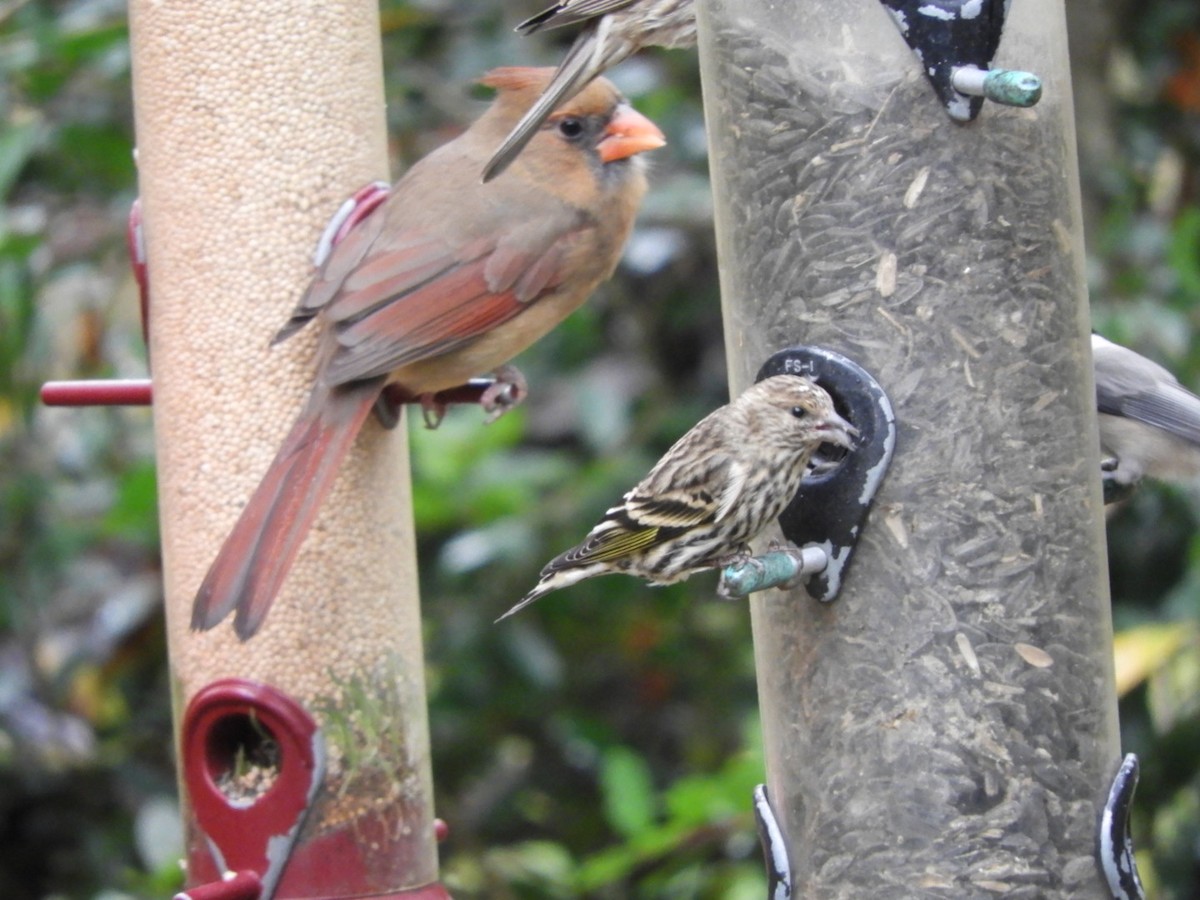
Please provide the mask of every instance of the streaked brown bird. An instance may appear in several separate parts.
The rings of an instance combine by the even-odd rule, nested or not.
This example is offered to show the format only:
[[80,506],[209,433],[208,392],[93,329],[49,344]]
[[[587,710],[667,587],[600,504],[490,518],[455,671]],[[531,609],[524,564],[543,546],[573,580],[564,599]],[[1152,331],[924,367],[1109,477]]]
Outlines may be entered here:
[[209,630],[236,608],[235,631],[244,641],[260,628],[343,461],[385,385],[398,384],[408,395],[425,397],[501,366],[558,324],[613,273],[647,185],[638,154],[666,143],[658,127],[632,109],[609,81],[598,80],[554,113],[506,177],[484,186],[477,176],[490,151],[550,83],[552,69],[504,68],[491,71],[481,81],[499,92],[490,107],[466,132],[416,163],[396,185],[384,203],[334,247],[275,341],[283,340],[316,318],[321,329],[316,378],[310,398],[213,563],[194,600],[192,628]]
[[504,171],[543,125],[550,113],[593,79],[643,48],[654,45],[670,49],[692,47],[696,42],[695,12],[691,0],[563,0],[516,26],[516,30],[525,35],[582,22],[587,23],[567,53],[544,92],[504,139],[483,169],[482,178],[487,182]]
[[851,449],[858,432],[836,412],[830,394],[806,377],[780,374],[756,383],[733,401],[705,417],[668,450],[647,476],[607,513],[581,543],[552,560],[542,571],[537,586],[499,619],[507,618],[546,594],[594,576],[618,572],[638,576],[655,585],[671,584],[706,569],[718,568],[749,553],[748,543],[779,515],[795,496],[811,456],[824,443]]

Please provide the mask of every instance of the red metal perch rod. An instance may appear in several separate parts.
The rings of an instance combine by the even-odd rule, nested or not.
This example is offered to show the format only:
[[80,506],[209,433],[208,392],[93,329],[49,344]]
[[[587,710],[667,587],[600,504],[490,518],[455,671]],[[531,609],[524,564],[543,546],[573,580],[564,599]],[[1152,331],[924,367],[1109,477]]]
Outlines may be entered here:
[[[147,406],[152,404],[152,384],[150,379],[127,379],[123,380],[92,380],[54,381],[43,384],[40,393],[41,402],[47,406],[74,407],[119,405],[132,406]],[[462,385],[439,392],[436,396],[437,401],[448,404],[478,404],[483,393],[492,383],[492,379],[479,378]],[[385,395],[389,401],[397,405],[414,401],[397,388],[390,387],[385,390]]]
[[69,407],[122,405],[135,406],[149,406],[152,401],[152,388],[150,379],[128,379],[124,380],[98,380],[54,381],[43,384],[40,393],[42,403],[48,406],[65,406]]

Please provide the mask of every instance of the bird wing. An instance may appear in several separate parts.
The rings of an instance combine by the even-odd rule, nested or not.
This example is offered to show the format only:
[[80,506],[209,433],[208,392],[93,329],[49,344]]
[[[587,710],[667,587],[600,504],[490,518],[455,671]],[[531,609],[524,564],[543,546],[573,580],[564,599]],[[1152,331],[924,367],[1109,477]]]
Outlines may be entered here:
[[380,210],[377,214],[369,216],[352,229],[335,245],[302,296],[290,319],[273,338],[272,345],[282,342],[300,330],[332,300],[351,271],[364,259],[383,229],[387,216]]
[[609,511],[609,515],[578,545],[564,552],[547,564],[542,571],[543,575],[566,568],[571,568],[628,557],[659,542],[662,529],[657,526],[644,526],[625,517],[620,506]]
[[346,267],[335,250],[321,276],[327,280],[332,267],[341,267],[341,279],[320,305],[334,339],[333,349],[325,363],[324,377],[331,386],[381,375],[417,361],[452,352],[523,312],[536,300],[561,284],[567,272],[570,253],[587,227],[582,215],[566,207],[509,228],[501,237],[486,235],[456,246],[441,238],[413,229],[388,234],[363,253],[353,245],[346,251],[357,259]]
[[724,417],[714,413],[705,418],[674,444],[640,483],[624,495],[622,503],[608,510],[601,521],[582,542],[550,561],[542,570],[542,579],[556,572],[629,557],[667,542],[692,529],[721,520],[737,503],[745,487],[747,474],[744,466],[724,449],[726,440]]
[[[1160,428],[1194,444],[1200,444],[1200,398],[1175,383],[1157,383],[1150,390],[1134,395],[1125,397],[1117,404],[1118,414]],[[1100,411],[1111,412],[1100,403]]]
[[1129,349],[1093,336],[1093,356],[1098,410],[1103,413],[1129,418],[1161,429],[1193,443],[1200,444],[1200,398],[1180,385],[1167,369]]
[[721,520],[736,503],[744,488],[747,471],[728,451],[724,417],[713,413],[702,420],[673,445],[641,482],[626,494],[623,507],[633,521],[644,524],[683,528],[693,527],[705,522]]
[[1098,405],[1102,411],[1120,415],[1120,406],[1125,398],[1150,391],[1157,382],[1175,382],[1174,376],[1162,366],[1126,347],[1110,342],[1098,335],[1092,334],[1093,362]]
[[638,0],[565,0],[565,2],[557,3],[539,13],[520,23],[515,30],[524,35],[531,34],[540,30],[550,30],[583,21],[628,7]]
[[624,508],[631,520],[640,524],[676,528],[690,528],[708,522],[720,521],[735,505],[745,483],[745,468],[721,456],[717,459],[690,459],[687,465],[665,472],[658,468],[640,484],[626,495]]
[[[554,572],[628,557],[670,540],[695,527],[720,520],[734,506],[745,482],[745,476],[741,467],[722,456],[706,460],[686,459],[684,455],[676,453],[678,443],[639,485],[625,495],[621,504],[608,510],[604,518],[581,543],[553,559],[542,571],[543,577]],[[664,463],[668,464],[669,472],[664,471]]]

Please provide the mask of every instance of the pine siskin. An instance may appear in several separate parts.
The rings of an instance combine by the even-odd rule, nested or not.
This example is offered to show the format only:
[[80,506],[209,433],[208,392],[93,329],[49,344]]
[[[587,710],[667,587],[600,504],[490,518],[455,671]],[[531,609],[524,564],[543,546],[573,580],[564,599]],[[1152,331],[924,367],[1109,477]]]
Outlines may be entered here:
[[546,89],[508,135],[484,168],[482,177],[485,183],[503,172],[558,106],[573,96],[593,79],[646,46],[655,45],[671,49],[693,47],[696,42],[695,13],[692,0],[560,0],[545,10],[518,25],[515,30],[525,35],[582,22],[586,24],[563,59]]
[[682,437],[618,506],[612,507],[584,541],[547,563],[535,588],[499,619],[510,616],[547,593],[600,574],[623,573],[638,576],[657,586],[676,582],[702,570],[720,567],[749,552],[748,543],[779,515],[796,494],[811,456],[822,443],[851,449],[858,431],[837,414],[829,394],[807,377],[780,374],[756,383],[733,401],[711,413]]

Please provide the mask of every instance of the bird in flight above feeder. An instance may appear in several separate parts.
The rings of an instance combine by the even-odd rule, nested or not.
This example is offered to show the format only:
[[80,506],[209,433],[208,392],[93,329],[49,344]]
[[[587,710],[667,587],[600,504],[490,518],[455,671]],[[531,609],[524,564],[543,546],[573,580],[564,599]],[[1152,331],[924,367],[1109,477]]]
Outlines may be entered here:
[[549,562],[542,570],[538,584],[500,619],[507,618],[546,594],[594,576],[618,572],[638,576],[655,585],[671,584],[704,570],[722,567],[750,555],[748,544],[793,501],[814,452],[824,443],[851,450],[859,432],[836,412],[831,396],[808,377],[780,374],[755,383],[734,400],[705,417],[668,450],[647,476],[601,519],[582,542]]
[[[316,378],[310,398],[218,554],[195,597],[191,627],[210,630],[236,608],[234,629],[243,641],[258,631],[342,462],[385,386],[398,385],[406,394],[431,401],[432,394],[503,365],[559,323],[613,273],[647,185],[638,154],[666,143],[657,126],[631,108],[611,83],[599,78],[558,110],[505,177],[484,185],[477,176],[489,153],[551,81],[553,69],[500,68],[480,80],[498,92],[491,106],[466,132],[419,161],[397,182],[387,199],[334,246],[275,342],[283,340],[316,318],[320,330]],[[482,400],[497,415],[514,401],[497,388]]]
[[1101,449],[1106,458],[1101,462],[1107,502],[1127,496],[1144,476],[1163,479],[1190,479],[1200,475],[1200,397],[1184,388],[1167,369],[1131,350],[1093,333],[1092,346]]
[[595,78],[646,46],[658,46],[671,49],[691,48],[696,42],[695,11],[691,0],[562,0],[516,26],[515,30],[524,35],[583,22],[585,26],[567,53],[542,94],[499,145],[481,172],[485,183],[503,172],[544,124],[551,112]]

